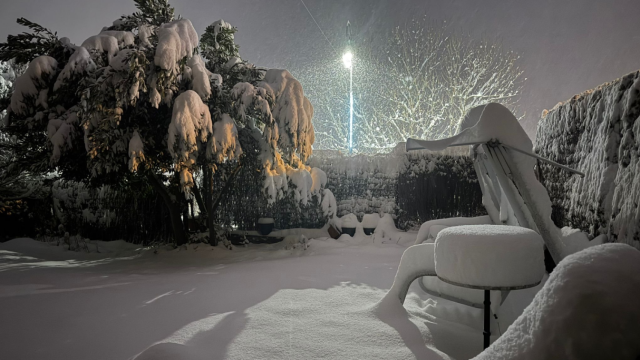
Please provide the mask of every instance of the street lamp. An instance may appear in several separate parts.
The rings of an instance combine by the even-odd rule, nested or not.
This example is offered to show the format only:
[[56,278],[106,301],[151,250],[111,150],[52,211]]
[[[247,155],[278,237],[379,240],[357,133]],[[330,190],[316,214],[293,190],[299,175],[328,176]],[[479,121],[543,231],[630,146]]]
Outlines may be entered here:
[[350,88],[349,92],[350,98],[350,105],[349,128],[349,154],[352,154],[353,148],[353,63],[352,65],[353,55],[351,51],[350,52],[352,35],[351,32],[350,23],[348,20],[346,28],[346,36],[348,42],[347,51],[343,56],[343,62],[345,67],[349,69],[350,73]]
[[342,59],[345,67],[349,69],[350,73],[350,89],[349,93],[350,97],[350,106],[349,127],[349,152],[351,155],[353,148],[353,66],[352,62],[353,58],[351,51],[348,51],[344,54]]

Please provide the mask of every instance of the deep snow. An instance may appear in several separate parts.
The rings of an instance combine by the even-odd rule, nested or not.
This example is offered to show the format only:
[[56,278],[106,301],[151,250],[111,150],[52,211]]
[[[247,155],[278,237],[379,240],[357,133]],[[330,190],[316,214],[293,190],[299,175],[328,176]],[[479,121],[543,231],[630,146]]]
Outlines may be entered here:
[[[156,251],[121,242],[89,242],[89,248],[100,253],[84,254],[28,239],[16,239],[0,245],[0,339],[0,358],[7,359],[141,359],[189,359],[300,359],[305,358],[366,359],[446,359],[444,352],[458,359],[470,358],[481,351],[481,311],[424,295],[414,284],[407,298],[404,311],[399,303],[380,302],[392,282],[402,253],[415,239],[416,233],[404,233],[405,240],[394,243],[373,243],[373,236],[342,237],[338,240],[324,238],[311,240],[309,249],[284,250],[282,243],[270,245],[251,245],[230,250],[202,245],[170,250],[161,248]],[[303,232],[310,238],[320,236],[321,230]]]

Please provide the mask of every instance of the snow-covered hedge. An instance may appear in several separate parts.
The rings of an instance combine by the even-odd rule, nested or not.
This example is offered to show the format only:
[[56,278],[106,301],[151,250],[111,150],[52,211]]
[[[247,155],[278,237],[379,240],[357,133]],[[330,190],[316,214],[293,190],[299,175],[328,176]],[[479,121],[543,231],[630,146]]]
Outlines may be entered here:
[[[59,229],[57,235],[61,235],[66,231],[73,235],[78,234],[92,239],[107,240],[115,240],[122,239],[135,243],[149,243],[155,241],[169,241],[171,233],[171,228],[167,221],[168,211],[162,204],[162,200],[156,193],[140,188],[118,190],[109,186],[104,186],[93,188],[84,183],[71,181],[55,181],[51,188],[54,217],[54,223],[63,225],[64,230]],[[43,220],[37,218],[36,225]]]
[[414,227],[429,219],[462,216],[478,216],[486,213],[481,202],[481,193],[470,157],[463,154],[450,152],[444,153],[415,152],[409,153],[399,150],[390,154],[346,156],[336,151],[315,151],[307,164],[312,168],[310,176],[326,175],[326,181],[320,181],[322,188],[312,190],[306,201],[300,201],[301,186],[293,181],[296,177],[292,175],[284,195],[274,202],[268,202],[260,186],[262,174],[250,166],[243,167],[225,201],[225,205],[218,209],[216,217],[221,223],[248,230],[254,230],[259,217],[273,217],[276,228],[320,227],[326,223],[327,218],[323,202],[328,203],[327,192],[331,192],[337,201],[337,217],[352,213],[362,220],[365,214],[388,213],[394,217],[398,226],[404,229]]
[[624,242],[640,249],[640,179],[637,175],[640,171],[639,149],[640,145],[640,72],[634,72],[612,82],[604,84],[595,89],[582,93],[544,113],[538,126],[535,150],[540,155],[584,172],[586,176],[582,178],[548,165],[542,165],[543,182],[550,194],[553,204],[553,217],[557,225],[579,228],[593,235],[608,234],[610,241]]
[[452,151],[441,153],[421,152],[407,152],[399,148],[389,154],[345,156],[338,152],[326,151],[315,151],[310,160],[310,165],[322,169],[327,175],[327,188],[333,192],[338,204],[338,216],[353,213],[361,219],[368,213],[388,213],[393,215],[399,227],[410,228],[430,219],[460,216],[478,216],[486,213],[481,202],[481,193],[471,159],[463,153]]

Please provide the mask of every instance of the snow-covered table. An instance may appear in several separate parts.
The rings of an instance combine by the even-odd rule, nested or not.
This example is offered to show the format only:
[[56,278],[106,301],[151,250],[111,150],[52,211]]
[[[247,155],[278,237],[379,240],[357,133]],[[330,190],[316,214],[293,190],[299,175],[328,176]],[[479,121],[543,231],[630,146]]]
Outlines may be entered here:
[[490,315],[491,311],[490,291],[508,291],[529,288],[539,284],[544,274],[544,255],[543,240],[535,231],[525,228],[515,226],[495,225],[467,225],[446,228],[439,232],[435,242],[435,271],[439,279],[450,284],[467,288],[484,290],[484,347],[488,348],[490,337]]

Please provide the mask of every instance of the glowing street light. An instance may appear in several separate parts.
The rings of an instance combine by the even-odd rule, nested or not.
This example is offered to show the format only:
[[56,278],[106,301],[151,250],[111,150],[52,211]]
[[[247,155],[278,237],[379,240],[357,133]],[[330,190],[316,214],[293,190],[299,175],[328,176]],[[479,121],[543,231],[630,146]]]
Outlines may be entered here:
[[352,67],[352,63],[353,55],[350,51],[347,51],[343,56],[343,58],[342,58],[345,68],[349,69]]

